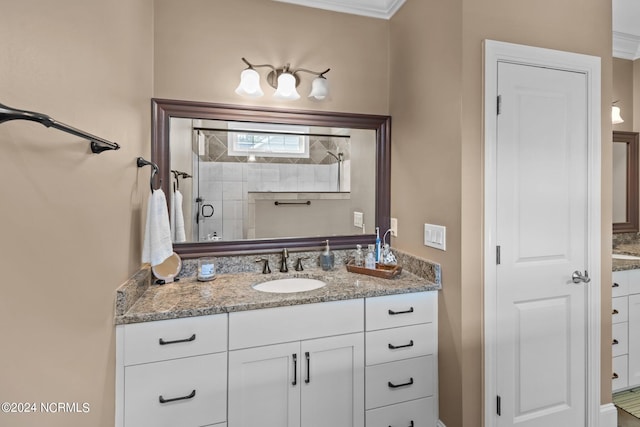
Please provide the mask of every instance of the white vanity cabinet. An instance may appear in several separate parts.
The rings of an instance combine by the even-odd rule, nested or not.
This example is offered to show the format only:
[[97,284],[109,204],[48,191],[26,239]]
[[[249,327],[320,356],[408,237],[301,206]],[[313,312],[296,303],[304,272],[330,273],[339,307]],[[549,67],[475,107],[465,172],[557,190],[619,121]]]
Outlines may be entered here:
[[421,427],[433,427],[437,423],[437,294],[433,292],[423,292],[371,298],[366,298],[366,427],[408,426]]
[[186,427],[212,426],[221,427],[226,425],[227,384],[227,315],[221,315],[170,320],[117,326],[118,345],[116,375],[117,390],[116,395],[116,426],[133,427],[173,427],[177,426]]
[[614,392],[628,388],[640,386],[640,269],[613,272],[612,305],[612,347],[613,365],[612,388]]
[[364,427],[364,314],[363,299],[333,302],[232,313],[229,318],[230,338],[229,365],[229,426],[242,427],[323,427],[327,426]]

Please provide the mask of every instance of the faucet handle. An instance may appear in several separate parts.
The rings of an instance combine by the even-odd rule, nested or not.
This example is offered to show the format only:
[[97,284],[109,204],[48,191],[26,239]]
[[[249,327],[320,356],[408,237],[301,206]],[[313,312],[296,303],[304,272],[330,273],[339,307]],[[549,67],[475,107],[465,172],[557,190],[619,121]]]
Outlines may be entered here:
[[298,257],[296,262],[295,269],[297,271],[302,271],[304,270],[302,262],[302,260],[305,260],[309,258],[307,257]]
[[269,266],[269,260],[266,258],[260,258],[255,261],[256,262],[262,262],[264,263],[263,266],[262,274],[267,274],[271,273],[271,270]]

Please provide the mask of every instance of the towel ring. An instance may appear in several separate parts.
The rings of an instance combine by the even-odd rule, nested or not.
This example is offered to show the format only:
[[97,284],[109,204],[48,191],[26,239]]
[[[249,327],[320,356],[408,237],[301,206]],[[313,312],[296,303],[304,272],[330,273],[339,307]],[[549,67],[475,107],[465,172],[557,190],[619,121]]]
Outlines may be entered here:
[[[155,191],[153,185],[155,175],[158,174],[159,170],[158,166],[155,163],[148,161],[141,157],[137,157],[137,166],[140,168],[148,165],[152,167],[152,171],[150,177],[150,188],[152,193]],[[162,182],[160,178],[160,186]]]

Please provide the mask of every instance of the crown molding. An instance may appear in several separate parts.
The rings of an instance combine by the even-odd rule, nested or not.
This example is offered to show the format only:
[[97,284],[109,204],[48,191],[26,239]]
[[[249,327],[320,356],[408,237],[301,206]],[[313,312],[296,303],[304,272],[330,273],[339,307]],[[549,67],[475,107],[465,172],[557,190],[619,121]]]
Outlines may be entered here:
[[614,31],[613,34],[613,57],[622,59],[635,60],[640,58],[640,36]]
[[405,0],[311,0],[273,0],[276,1],[338,12],[353,14],[382,19],[390,19],[400,8],[404,4]]

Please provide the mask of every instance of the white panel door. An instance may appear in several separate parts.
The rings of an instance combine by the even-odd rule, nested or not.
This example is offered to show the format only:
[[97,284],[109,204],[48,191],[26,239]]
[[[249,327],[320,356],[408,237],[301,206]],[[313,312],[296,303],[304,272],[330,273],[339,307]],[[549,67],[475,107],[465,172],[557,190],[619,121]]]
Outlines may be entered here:
[[301,354],[303,358],[302,374],[301,417],[301,426],[306,427],[364,427],[364,333],[353,334],[317,339],[303,342]]
[[228,407],[228,427],[300,427],[300,342],[273,345],[257,347],[229,352]]
[[497,338],[496,406],[498,426],[541,427],[545,426],[582,427],[586,424],[586,389],[587,283],[573,284],[572,273],[577,270],[584,274],[588,262],[587,241],[588,183],[587,176],[587,85],[585,74],[502,62],[498,66],[498,92],[501,103],[497,126],[496,243],[499,247],[499,264],[496,271]]

